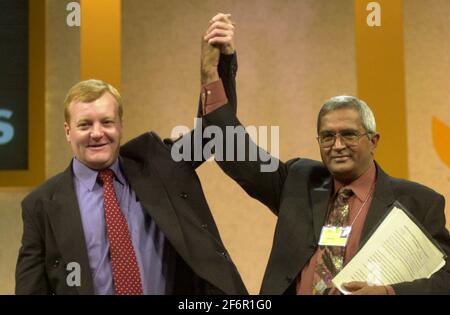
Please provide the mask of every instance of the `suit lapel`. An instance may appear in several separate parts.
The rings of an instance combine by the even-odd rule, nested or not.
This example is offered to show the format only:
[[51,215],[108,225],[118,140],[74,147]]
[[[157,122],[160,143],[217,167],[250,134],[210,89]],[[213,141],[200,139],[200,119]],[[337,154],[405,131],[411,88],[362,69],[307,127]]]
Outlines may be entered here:
[[[377,172],[377,177],[374,195],[371,205],[369,209],[361,236],[360,249],[372,233],[374,228],[386,214],[386,213],[395,200],[390,184],[389,177],[380,167],[376,162]],[[317,243],[319,241],[321,230],[325,222],[325,218],[327,213],[329,199],[332,192],[332,181],[330,176],[321,187],[314,188],[311,193],[313,208],[314,231]]]
[[128,181],[138,197],[141,204],[146,211],[168,239],[173,247],[175,247],[178,253],[185,258],[187,257],[187,250],[185,240],[179,224],[179,220],[173,207],[163,181],[154,167],[150,164],[143,165],[138,163],[133,160],[126,158],[120,158],[121,164]]
[[392,190],[390,185],[389,176],[385,173],[381,169],[378,164],[376,164],[377,170],[377,176],[375,189],[374,194],[371,205],[368,211],[367,215],[362,232],[361,237],[361,241],[359,247],[360,249],[362,247],[371,235],[373,233],[374,229],[386,214],[388,210],[395,200],[395,197]]
[[59,188],[53,196],[52,200],[45,200],[44,205],[47,209],[49,220],[52,228],[60,251],[63,258],[66,263],[75,262],[79,263],[81,268],[81,286],[77,287],[79,294],[94,294],[93,282],[89,262],[82,223],[81,217],[73,183],[73,178],[71,165],[64,173],[59,184]]
[[323,225],[324,225],[328,207],[329,199],[330,198],[332,185],[331,184],[331,177],[329,177],[323,184],[321,187],[314,188],[311,193],[311,195],[313,206],[313,217],[314,231],[317,244],[318,243]]

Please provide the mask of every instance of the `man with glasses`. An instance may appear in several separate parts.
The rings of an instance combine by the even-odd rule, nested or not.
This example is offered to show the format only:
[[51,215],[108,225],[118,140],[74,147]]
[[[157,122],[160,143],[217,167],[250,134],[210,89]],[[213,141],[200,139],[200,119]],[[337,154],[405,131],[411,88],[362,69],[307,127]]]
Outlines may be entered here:
[[[322,162],[299,158],[283,163],[261,149],[245,133],[245,146],[234,146],[234,151],[224,153],[227,157],[234,154],[234,160],[218,161],[219,166],[251,196],[266,205],[278,217],[272,249],[263,280],[261,294],[314,294],[327,295],[340,293],[330,281],[352,258],[363,245],[373,230],[382,220],[395,201],[400,202],[424,227],[448,255],[450,251],[450,236],[445,227],[445,200],[443,196],[422,185],[387,175],[375,161],[374,156],[380,137],[376,130],[375,117],[366,103],[352,96],[336,96],[325,102],[318,115],[317,124],[318,141]],[[388,286],[369,285],[365,282],[346,283],[345,288],[354,294],[450,294],[450,265],[447,257],[446,265],[428,279],[421,279],[406,283],[399,283]],[[222,128],[225,143],[231,143],[225,130],[227,126],[241,126],[232,107],[227,104],[213,109],[203,108],[204,125]],[[346,238],[346,242],[342,247],[321,242],[321,234],[331,228],[340,229],[342,238]],[[261,172],[263,164],[279,165],[275,172]],[[245,162],[236,159],[243,147],[247,149]],[[250,153],[259,152],[258,159],[250,159]],[[215,34],[206,34],[207,39]]]

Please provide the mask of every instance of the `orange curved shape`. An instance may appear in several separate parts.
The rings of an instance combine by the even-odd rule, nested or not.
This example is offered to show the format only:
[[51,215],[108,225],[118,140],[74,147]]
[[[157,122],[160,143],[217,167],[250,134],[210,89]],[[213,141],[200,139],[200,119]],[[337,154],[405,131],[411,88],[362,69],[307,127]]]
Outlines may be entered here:
[[433,143],[436,151],[438,155],[445,164],[450,168],[450,127],[436,117],[432,117],[432,133]]

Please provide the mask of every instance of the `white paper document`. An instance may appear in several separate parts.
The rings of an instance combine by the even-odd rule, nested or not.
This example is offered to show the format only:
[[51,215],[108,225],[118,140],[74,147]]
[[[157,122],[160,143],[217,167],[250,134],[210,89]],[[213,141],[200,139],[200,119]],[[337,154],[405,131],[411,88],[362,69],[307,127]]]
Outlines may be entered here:
[[353,258],[335,277],[332,281],[335,286],[345,294],[349,293],[340,287],[342,283],[353,281],[362,281],[378,285],[385,285],[398,283],[423,278],[428,278],[445,265],[445,254],[439,249],[404,211],[398,207],[394,207],[372,235],[363,247]]

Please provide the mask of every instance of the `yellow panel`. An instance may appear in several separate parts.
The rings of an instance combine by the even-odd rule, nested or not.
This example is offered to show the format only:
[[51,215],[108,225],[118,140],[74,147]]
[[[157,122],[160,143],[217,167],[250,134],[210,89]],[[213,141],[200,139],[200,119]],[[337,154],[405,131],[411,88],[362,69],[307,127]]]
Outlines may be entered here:
[[432,123],[432,129],[433,143],[435,147],[436,151],[443,162],[450,168],[450,126],[448,126],[437,118],[433,116]]
[[[377,128],[382,137],[376,155],[376,159],[387,172],[395,177],[408,178],[407,141],[404,70],[403,21],[403,5],[402,0],[381,0],[377,1],[355,0],[355,15],[356,47],[358,95],[370,105],[374,112],[377,122]],[[367,17],[373,10],[367,10],[367,5],[372,2],[379,3],[381,8],[381,26],[368,27]]]
[[94,78],[103,80],[111,84],[120,90],[121,80],[121,0],[81,0],[81,32],[80,36],[81,70],[81,79],[87,79]]
[[28,50],[29,65],[28,79],[29,83],[28,106],[29,123],[28,134],[28,170],[20,171],[0,171],[0,187],[26,187],[35,186],[41,183],[45,177],[45,0],[29,0],[29,52]]

